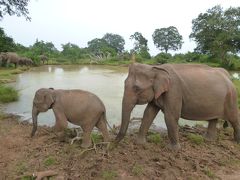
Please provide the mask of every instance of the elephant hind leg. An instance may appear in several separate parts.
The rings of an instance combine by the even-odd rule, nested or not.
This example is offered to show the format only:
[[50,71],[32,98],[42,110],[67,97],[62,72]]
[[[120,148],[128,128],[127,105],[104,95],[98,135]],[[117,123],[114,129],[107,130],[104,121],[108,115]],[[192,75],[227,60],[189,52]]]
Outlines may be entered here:
[[96,126],[102,134],[105,142],[108,142],[110,139],[109,134],[106,123],[107,123],[106,120],[104,113],[100,118],[101,119],[97,122]]
[[[240,143],[240,113],[238,111],[237,102],[234,103],[235,104],[233,107],[233,103],[230,103],[226,104],[227,105],[225,109],[225,120],[227,120],[232,126],[234,130],[234,139],[238,142],[236,143]],[[235,101],[237,101],[237,98],[235,98]]]
[[212,141],[216,140],[217,136],[217,123],[218,119],[211,119],[213,120],[209,120],[208,123],[208,128],[206,134],[205,133],[204,138],[208,141]]
[[81,126],[83,130],[83,134],[81,147],[86,148],[90,147],[92,145],[91,138],[91,133],[93,129],[93,126],[89,127],[91,126]]
[[240,121],[239,123],[240,118],[239,120],[240,117],[236,118],[238,117],[234,118],[232,117],[227,120],[231,123],[231,124],[234,130],[234,139],[238,142],[236,143],[240,143]]

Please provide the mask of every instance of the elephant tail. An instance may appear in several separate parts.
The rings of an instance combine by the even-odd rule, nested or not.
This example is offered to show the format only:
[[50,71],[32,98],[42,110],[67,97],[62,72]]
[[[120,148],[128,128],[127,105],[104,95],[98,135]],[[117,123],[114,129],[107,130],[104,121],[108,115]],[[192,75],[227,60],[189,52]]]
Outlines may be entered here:
[[104,120],[102,121],[105,121],[107,125],[110,130],[110,131],[114,132],[113,128],[111,127],[107,120],[106,116],[106,112],[103,112],[102,117],[100,117]]

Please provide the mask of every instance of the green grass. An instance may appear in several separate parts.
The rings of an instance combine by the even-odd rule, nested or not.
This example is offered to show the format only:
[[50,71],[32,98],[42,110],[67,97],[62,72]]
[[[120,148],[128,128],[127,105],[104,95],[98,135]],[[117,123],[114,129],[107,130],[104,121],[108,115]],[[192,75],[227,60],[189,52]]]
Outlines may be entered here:
[[238,96],[238,106],[240,109],[240,81],[238,80],[233,80],[233,82],[237,90]]
[[212,179],[216,177],[214,173],[207,167],[206,166],[203,170],[203,171],[208,177]]
[[103,171],[102,174],[102,178],[105,180],[111,180],[116,179],[118,175],[117,172],[116,172],[112,170],[106,170],[108,171]]
[[91,137],[94,143],[98,143],[102,142],[103,139],[101,135],[97,133],[93,133],[92,132]]
[[189,133],[187,136],[188,139],[193,143],[199,145],[204,143],[204,139],[201,135]]
[[143,174],[144,170],[142,166],[141,165],[137,165],[135,164],[132,169],[132,173],[136,176],[141,176]]
[[11,87],[7,87],[7,86],[0,85],[0,102],[2,103],[6,103],[14,101],[17,101],[19,97],[18,91]]
[[17,163],[16,168],[16,170],[18,174],[22,174],[27,171],[27,168],[26,163],[22,162],[18,162],[20,163]]
[[151,132],[150,133],[147,137],[148,142],[154,143],[157,144],[162,144],[163,143],[163,139],[161,137],[159,133],[155,133]]
[[50,156],[48,157],[44,160],[44,166],[46,167],[56,164],[56,159],[54,157]]

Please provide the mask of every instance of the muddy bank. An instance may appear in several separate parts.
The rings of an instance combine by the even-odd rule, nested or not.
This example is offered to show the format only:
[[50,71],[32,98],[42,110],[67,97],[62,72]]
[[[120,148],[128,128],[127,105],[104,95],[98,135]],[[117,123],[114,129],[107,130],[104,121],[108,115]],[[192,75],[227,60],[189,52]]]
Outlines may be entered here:
[[53,133],[49,127],[39,127],[35,137],[32,140],[29,136],[31,131],[32,125],[27,123],[21,122],[14,116],[9,115],[0,118],[0,179],[20,179],[24,177],[29,180],[32,174],[36,172],[43,172],[50,170],[58,174],[58,177],[64,179],[240,179],[240,146],[233,142],[232,129],[218,129],[218,140],[214,142],[206,142],[199,136],[191,136],[197,134],[202,135],[205,131],[205,127],[198,127],[194,128],[184,127],[180,127],[180,142],[182,147],[181,151],[177,153],[169,151],[166,147],[168,140],[166,133],[161,133],[161,136],[154,133],[149,133],[148,138],[148,142],[144,145],[134,145],[134,139],[136,135],[133,131],[115,148],[111,149],[107,144],[99,144],[98,138],[94,138],[96,141],[96,148],[85,150],[80,148],[80,142],[76,142],[72,145],[68,142],[73,135],[70,131],[66,133],[66,137],[65,142],[60,142],[57,136]]

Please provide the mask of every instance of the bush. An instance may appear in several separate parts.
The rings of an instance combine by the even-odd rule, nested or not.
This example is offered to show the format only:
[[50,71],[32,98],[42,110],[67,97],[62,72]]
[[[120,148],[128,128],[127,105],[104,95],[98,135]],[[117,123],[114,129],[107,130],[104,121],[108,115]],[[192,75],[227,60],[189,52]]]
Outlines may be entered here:
[[170,62],[172,59],[172,58],[171,54],[167,53],[159,53],[159,54],[154,57],[154,58],[158,63],[163,64]]
[[151,134],[147,136],[148,141],[152,143],[158,144],[162,144],[163,143],[163,139],[161,137],[159,133],[151,133]]
[[5,103],[6,103],[18,100],[19,94],[18,96],[18,91],[11,87],[7,87],[2,85],[0,85],[0,102]]
[[204,141],[204,139],[201,135],[189,133],[187,136],[188,139],[193,143],[199,145],[203,143]]

